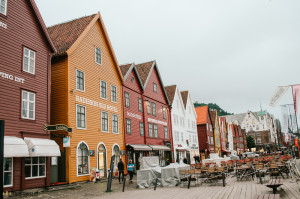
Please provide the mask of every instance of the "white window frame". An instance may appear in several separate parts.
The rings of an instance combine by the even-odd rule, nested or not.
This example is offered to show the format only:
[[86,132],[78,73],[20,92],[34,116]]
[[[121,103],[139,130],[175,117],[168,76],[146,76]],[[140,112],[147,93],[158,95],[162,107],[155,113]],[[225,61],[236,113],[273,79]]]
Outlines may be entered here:
[[[82,71],[78,69],[76,69],[76,90],[83,92],[85,92],[85,73]],[[79,72],[83,73],[83,90],[79,88],[77,88],[78,83],[77,78],[77,72]]]
[[[115,103],[117,103],[117,87],[113,85],[111,85],[111,101]],[[113,86],[115,89],[115,93],[116,99],[114,102],[113,97]]]
[[[103,99],[107,100],[107,82],[106,82],[102,80],[100,80],[100,98]],[[106,97],[104,97],[106,98],[102,97],[102,82],[106,83],[105,84],[105,93]]]
[[[153,138],[154,137],[154,133],[153,133],[153,123],[148,123],[148,135],[149,135],[149,137]],[[151,126],[151,134],[150,134],[150,126]],[[150,136],[150,135],[152,135]]]
[[[126,133],[130,135],[132,134],[132,126],[131,119],[126,118]],[[128,126],[130,130],[129,132],[128,130]]]
[[[112,133],[117,134],[119,134],[119,126],[118,119],[118,115],[114,114],[112,114]],[[114,117],[116,117],[117,121],[117,127],[116,125],[117,130],[118,131],[114,132]]]
[[[3,187],[12,187],[13,185],[13,157],[6,157],[8,158],[3,157]],[[11,159],[11,165],[12,163],[11,170],[12,171],[4,171],[4,159]],[[7,185],[4,185],[4,174],[6,173],[11,173],[11,184]]]
[[151,111],[152,113],[151,108],[151,102],[149,101],[147,101],[147,114],[150,115],[151,115]]
[[[4,12],[0,12],[1,14],[6,15],[7,15],[7,0],[4,0]],[[1,7],[1,3],[0,5]]]
[[181,140],[183,143],[184,139],[183,132],[181,132]]
[[[99,65],[102,65],[102,56],[101,49],[95,46],[95,63]],[[100,52],[100,63],[97,62],[97,50],[101,51]]]
[[[101,111],[101,132],[108,133],[109,133],[109,116],[108,112],[104,111]],[[103,115],[106,114],[107,116],[107,130],[103,130],[103,124],[102,119],[103,121]]]
[[157,116],[156,105],[153,101],[152,103],[152,114],[153,116]]
[[[129,93],[125,91],[124,93],[125,103],[125,107],[130,108],[130,94]],[[128,98],[125,96],[128,95]],[[128,102],[128,103],[127,104],[127,102]]]
[[153,124],[153,132],[154,138],[158,138],[158,125],[157,124]]
[[[86,130],[86,125],[87,127],[86,123],[87,125],[86,118],[87,111],[86,110],[86,106],[80,105],[81,104],[76,104],[76,127],[77,129]],[[78,119],[77,121],[78,117],[77,119],[78,115],[78,106],[84,107],[85,111],[85,115],[84,113],[85,117],[85,127],[78,127],[78,121],[77,123]]]
[[165,137],[164,135],[165,139],[169,139],[168,128],[167,126],[164,126],[164,131]]
[[138,106],[139,112],[143,112],[143,102],[141,98],[138,98]]
[[[140,136],[145,136],[144,122],[143,124],[143,122],[139,122],[140,126]],[[143,133],[144,134],[141,133],[142,131]]]
[[[31,179],[40,178],[44,178],[46,177],[47,167],[47,157],[43,156],[40,156],[45,158],[45,162],[44,164],[40,164],[39,161],[39,159],[40,157],[24,157],[27,158],[31,158],[31,164],[26,164],[25,162],[25,167],[30,165],[31,169],[31,176],[32,176],[32,167],[33,165],[37,165],[38,167],[38,175],[39,173],[39,166],[41,165],[45,165],[45,175],[43,176],[29,177],[26,177],[26,173],[25,175],[25,179]],[[32,158],[38,158],[37,164],[32,164]]]
[[[83,176],[90,175],[90,157],[88,154],[88,173],[86,174],[79,174],[78,171],[78,147],[79,147],[81,143],[83,143],[87,146],[87,150],[89,151],[89,147],[87,143],[83,141],[79,142],[76,148],[76,169],[77,177],[79,176]],[[98,161],[97,159],[97,163],[98,165]],[[98,151],[98,146],[97,149]]]
[[[34,75],[35,74],[36,58],[36,52],[26,47],[24,47],[23,50],[23,64],[22,62],[23,67],[23,71]],[[27,59],[28,70],[24,70],[24,66],[25,56],[28,60]],[[33,70],[31,73],[29,69],[30,67],[30,60],[33,60],[34,64],[33,66]],[[30,55],[32,51],[34,54],[34,58],[31,58]],[[25,50],[28,50],[28,56],[26,55],[25,54]]]
[[[21,101],[22,99],[21,112],[21,117],[24,119],[35,120],[35,108],[36,94],[32,92],[24,90],[22,90],[22,97]],[[32,103],[33,103],[33,118],[30,118],[29,115],[29,104]],[[26,112],[26,116],[23,116],[23,103],[24,101],[27,102]],[[34,99],[32,102],[29,98],[29,95],[32,94],[34,95]],[[23,99],[23,96],[26,91],[27,95],[27,99]]]
[[163,119],[167,119],[166,107],[162,107],[163,111]]
[[208,143],[210,146],[210,137],[208,135]]
[[259,136],[257,139],[257,143],[259,144],[263,143],[261,141],[261,138]]
[[153,82],[153,90],[156,94],[157,92],[157,84]]
[[211,144],[213,145],[214,144],[214,140],[212,136],[211,138]]

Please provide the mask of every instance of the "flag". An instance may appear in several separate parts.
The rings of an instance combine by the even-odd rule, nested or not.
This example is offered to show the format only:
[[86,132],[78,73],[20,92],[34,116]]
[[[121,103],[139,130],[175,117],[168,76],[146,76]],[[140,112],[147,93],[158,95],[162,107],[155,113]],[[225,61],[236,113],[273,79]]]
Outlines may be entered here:
[[293,85],[292,88],[293,97],[294,103],[294,108],[297,115],[298,113],[298,104],[300,97],[300,85]]
[[288,90],[289,86],[278,86],[277,89],[273,95],[270,102],[270,106],[274,107],[282,96],[283,96],[286,91]]

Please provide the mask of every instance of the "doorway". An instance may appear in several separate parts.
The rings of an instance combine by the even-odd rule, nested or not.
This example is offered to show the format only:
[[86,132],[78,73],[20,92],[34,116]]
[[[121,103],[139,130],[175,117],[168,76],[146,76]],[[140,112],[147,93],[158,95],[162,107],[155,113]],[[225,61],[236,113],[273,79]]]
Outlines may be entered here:
[[107,176],[107,172],[106,155],[106,148],[104,144],[100,144],[98,147],[98,168],[100,176],[100,178],[106,177]]

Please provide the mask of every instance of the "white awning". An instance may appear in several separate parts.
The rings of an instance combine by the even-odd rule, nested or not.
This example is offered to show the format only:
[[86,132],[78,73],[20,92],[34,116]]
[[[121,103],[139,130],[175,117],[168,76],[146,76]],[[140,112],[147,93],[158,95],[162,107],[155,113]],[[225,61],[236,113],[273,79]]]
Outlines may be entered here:
[[135,144],[127,144],[127,146],[129,146],[133,148],[134,150],[139,151],[152,151],[152,148],[147,145]]
[[170,151],[172,150],[168,147],[164,145],[148,145],[155,151]]
[[29,155],[27,144],[25,142],[22,138],[20,138],[12,136],[4,136],[4,157],[28,157]]
[[58,145],[55,141],[49,139],[33,138],[25,137],[24,140],[26,143],[28,147],[29,153],[29,155],[33,157],[42,156],[51,156],[49,157],[61,156],[60,149]]
[[185,147],[176,147],[175,150],[180,151],[187,151],[187,148]]

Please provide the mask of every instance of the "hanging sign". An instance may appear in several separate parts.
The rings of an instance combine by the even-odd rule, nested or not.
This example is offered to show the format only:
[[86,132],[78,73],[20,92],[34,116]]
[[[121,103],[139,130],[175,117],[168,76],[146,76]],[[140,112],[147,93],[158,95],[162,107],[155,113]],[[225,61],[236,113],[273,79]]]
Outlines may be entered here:
[[60,130],[72,133],[72,128],[70,128],[66,125],[62,124],[58,124],[56,125],[44,125],[44,130],[47,131],[60,131]]
[[95,156],[95,150],[90,150],[90,156]]
[[299,142],[298,139],[295,139],[295,146],[298,147],[299,146]]
[[66,137],[64,138],[63,139],[63,147],[70,147],[70,137]]

